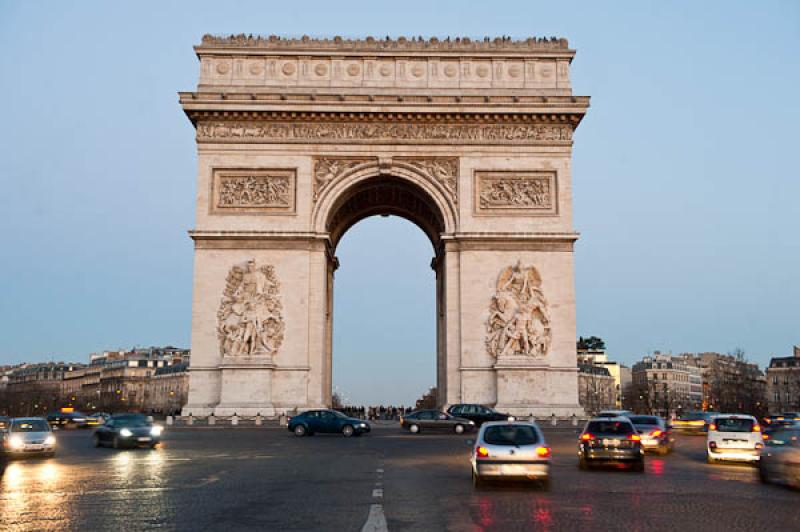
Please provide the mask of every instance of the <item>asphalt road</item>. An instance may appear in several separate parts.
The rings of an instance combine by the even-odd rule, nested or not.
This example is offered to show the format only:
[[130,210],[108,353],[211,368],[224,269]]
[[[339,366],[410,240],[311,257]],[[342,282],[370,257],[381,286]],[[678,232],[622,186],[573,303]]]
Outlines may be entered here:
[[584,472],[577,469],[575,432],[561,430],[544,433],[553,449],[553,486],[549,494],[526,485],[496,486],[478,490],[472,488],[465,437],[452,434],[408,434],[388,425],[360,438],[323,435],[298,439],[283,429],[175,429],[167,431],[164,444],[157,450],[127,450],[93,449],[89,431],[58,432],[59,448],[56,458],[14,460],[0,467],[0,530],[290,530],[361,530],[366,525],[387,525],[389,530],[682,530],[800,530],[800,492],[759,484],[754,467],[743,465],[706,465],[703,437],[679,437],[675,453],[665,457],[648,457],[645,474],[612,469]]

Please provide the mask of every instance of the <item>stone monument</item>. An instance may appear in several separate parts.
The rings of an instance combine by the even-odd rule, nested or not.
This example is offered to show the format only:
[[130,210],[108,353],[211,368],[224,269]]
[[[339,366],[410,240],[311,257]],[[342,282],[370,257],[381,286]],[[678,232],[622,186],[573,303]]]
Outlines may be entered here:
[[199,168],[196,217],[193,310],[189,401],[183,413],[196,415],[272,415],[331,404],[333,293],[337,243],[352,225],[374,214],[402,216],[419,226],[433,243],[437,302],[437,385],[442,406],[462,402],[485,403],[515,414],[564,415],[578,414],[573,247],[578,236],[572,228],[571,158],[573,133],[590,105],[588,97],[573,96],[568,72],[575,53],[564,39],[341,39],[234,36],[205,36],[195,50],[201,66],[197,91],[180,93],[180,104],[196,129]]

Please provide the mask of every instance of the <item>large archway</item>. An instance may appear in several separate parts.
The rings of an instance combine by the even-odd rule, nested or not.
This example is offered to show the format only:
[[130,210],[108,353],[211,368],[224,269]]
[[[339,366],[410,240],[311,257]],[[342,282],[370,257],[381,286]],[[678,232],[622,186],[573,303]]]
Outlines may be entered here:
[[264,415],[330,405],[333,280],[337,245],[348,228],[369,215],[399,215],[419,226],[433,244],[437,301],[437,382],[441,405],[463,402],[485,403],[519,414],[566,415],[578,412],[573,273],[572,183],[571,174],[572,134],[588,108],[588,97],[573,96],[568,72],[574,53],[563,39],[493,40],[345,40],[264,38],[243,36],[207,37],[195,49],[201,64],[197,91],[180,94],[181,104],[197,131],[198,181],[194,284],[189,402],[184,412],[199,415]]

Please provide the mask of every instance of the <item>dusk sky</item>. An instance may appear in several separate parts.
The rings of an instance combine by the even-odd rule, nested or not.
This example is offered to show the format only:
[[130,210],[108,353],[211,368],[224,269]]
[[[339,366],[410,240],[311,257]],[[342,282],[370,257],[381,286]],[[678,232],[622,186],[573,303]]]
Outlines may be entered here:
[[[575,228],[582,235],[575,248],[578,334],[603,336],[613,358],[629,364],[651,351],[730,351],[739,347],[763,367],[771,356],[787,356],[800,340],[800,175],[798,167],[800,108],[800,2],[521,2],[410,1],[388,3],[335,1],[275,2],[31,2],[0,0],[0,99],[4,104],[0,135],[0,226],[1,230],[0,365],[49,359],[87,361],[90,351],[153,345],[189,346],[193,250],[187,231],[194,226],[196,155],[193,127],[178,105],[177,92],[195,89],[199,66],[192,47],[205,32],[327,36],[564,36],[578,52],[571,69],[574,94],[592,96],[590,110],[575,134],[573,167]],[[352,403],[412,403],[435,379],[434,281],[431,244],[417,226],[393,217],[367,219],[348,231],[339,247],[335,300],[334,383]]]

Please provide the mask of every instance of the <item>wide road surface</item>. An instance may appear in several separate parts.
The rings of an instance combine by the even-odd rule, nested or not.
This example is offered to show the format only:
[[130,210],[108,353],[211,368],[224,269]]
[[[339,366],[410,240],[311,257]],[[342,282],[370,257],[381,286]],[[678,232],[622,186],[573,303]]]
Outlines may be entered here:
[[744,465],[706,465],[703,437],[679,436],[675,453],[665,457],[648,457],[645,474],[616,470],[578,471],[574,430],[553,430],[544,432],[554,453],[553,486],[549,494],[528,486],[494,486],[479,490],[472,488],[465,435],[423,433],[410,436],[395,426],[377,426],[369,436],[348,439],[330,434],[298,439],[282,428],[193,428],[168,430],[162,448],[153,450],[94,449],[90,443],[90,431],[59,432],[59,453],[53,460],[15,460],[3,465],[0,483],[0,530],[295,530],[362,530],[365,526],[394,531],[419,530],[669,530],[673,531],[800,530],[800,493],[759,483],[754,468]]

